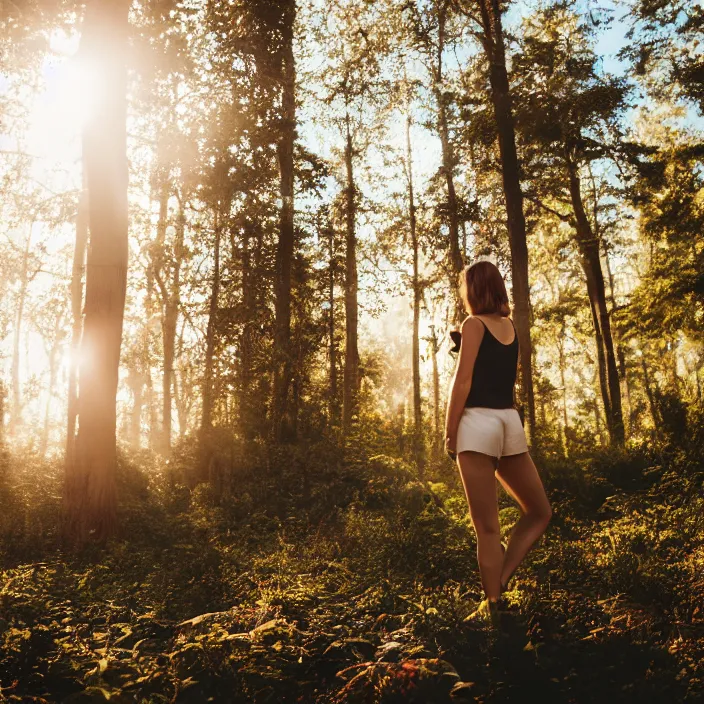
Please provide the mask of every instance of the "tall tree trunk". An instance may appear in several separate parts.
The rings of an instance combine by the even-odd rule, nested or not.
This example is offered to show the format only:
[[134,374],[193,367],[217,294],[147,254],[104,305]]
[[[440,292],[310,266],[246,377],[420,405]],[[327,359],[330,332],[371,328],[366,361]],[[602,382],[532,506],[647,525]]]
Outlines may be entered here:
[[414,440],[413,445],[414,457],[421,481],[424,480],[425,466],[425,458],[423,438],[423,425],[421,401],[420,356],[419,326],[422,290],[419,275],[419,246],[417,233],[416,210],[414,194],[411,135],[411,117],[410,110],[406,112],[406,165],[408,192],[409,224],[413,254],[413,329],[412,352],[413,388],[414,429]]
[[188,417],[188,409],[190,404],[186,399],[185,385],[183,382],[183,372],[180,374],[174,374],[174,388],[173,386],[174,402],[177,410],[177,414],[179,429],[179,435],[182,437],[187,435],[189,430]]
[[211,449],[212,414],[214,405],[213,368],[218,320],[218,312],[220,284],[220,254],[221,228],[218,211],[216,210],[214,224],[214,251],[213,274],[209,307],[209,314],[206,335],[206,349],[202,396],[202,411],[200,433],[202,472],[200,478],[205,481],[208,477]]
[[174,367],[176,336],[181,301],[180,294],[180,284],[181,268],[184,256],[185,218],[185,205],[184,198],[179,198],[179,214],[176,222],[173,258],[173,269],[168,290],[165,297],[162,329],[163,339],[163,364],[162,391],[163,409],[162,413],[163,423],[162,441],[164,451],[169,451],[171,447],[172,427],[172,389],[175,384]]
[[[623,379],[625,388],[629,431],[632,426],[632,421],[633,411],[631,401],[631,392],[629,375],[625,357],[624,346],[616,328],[614,331],[614,343],[618,362],[619,376]],[[609,285],[609,295],[612,313],[616,308],[614,289],[614,278],[610,263],[608,252],[605,248],[604,255],[604,260],[606,264],[607,274]]]
[[252,231],[252,225],[248,223],[243,227],[242,242],[242,291],[244,318],[240,350],[240,385],[242,401],[240,408],[239,420],[244,436],[251,440],[254,436],[256,414],[253,404],[252,376],[254,327],[255,323],[255,298],[256,290],[253,278],[252,257],[250,243]]
[[562,440],[563,444],[563,453],[566,458],[569,455],[568,440],[567,441],[569,426],[567,410],[567,398],[565,364],[564,342],[565,336],[565,320],[563,317],[561,326],[560,337],[558,344],[559,356],[559,366],[562,389],[562,404],[563,426]]
[[592,405],[595,417],[596,430],[596,434],[600,439],[602,445],[604,444],[603,439],[601,425],[600,414],[599,409],[599,405],[596,400],[596,398],[594,398]]
[[453,315],[456,324],[459,324],[466,314],[459,294],[458,277],[463,268],[464,263],[459,240],[459,222],[457,200],[454,178],[456,159],[449,132],[447,103],[448,99],[443,88],[443,63],[442,56],[445,46],[445,31],[447,15],[447,5],[443,3],[438,10],[438,40],[435,70],[433,80],[433,91],[435,98],[437,110],[437,128],[441,144],[442,168],[445,179],[447,191],[447,215],[449,234],[449,276],[450,290],[454,298],[455,304]]
[[163,363],[162,386],[162,450],[166,452],[170,451],[172,432],[172,395],[175,340],[178,312],[178,305],[169,300],[164,307],[163,330]]
[[328,319],[329,371],[329,420],[332,427],[338,419],[337,357],[337,347],[335,337],[335,256],[334,228],[326,216],[326,230],[328,238],[329,261],[328,268],[328,296],[329,314]]
[[148,366],[145,373],[146,401],[149,423],[148,445],[150,450],[154,451],[158,449],[159,445],[159,431],[156,396],[154,389],[154,384],[151,367]]
[[11,372],[12,400],[10,415],[9,433],[11,437],[15,435],[21,422],[21,411],[22,407],[20,377],[20,358],[21,328],[23,320],[24,309],[26,294],[26,285],[21,281],[21,287],[18,296],[18,301],[15,313],[15,327],[13,337],[13,346]]
[[49,379],[47,393],[47,400],[45,408],[44,426],[43,426],[40,445],[40,453],[43,457],[47,453],[50,428],[51,414],[51,410],[53,403],[53,394],[56,380],[57,364],[57,358],[59,350],[61,332],[61,328],[63,323],[62,316],[56,315],[52,344],[48,354],[49,370]]
[[529,276],[525,218],[523,210],[523,198],[520,181],[520,172],[516,146],[515,131],[505,54],[505,49],[499,0],[477,0],[481,14],[483,29],[483,45],[488,61],[492,100],[498,136],[512,265],[512,280],[515,323],[520,347],[521,398],[528,421],[529,438],[533,442],[535,434],[535,403],[533,382]]
[[[298,371],[294,376],[292,380],[292,384],[291,425],[291,437],[298,437],[299,427],[299,414],[304,376],[302,371],[304,363],[304,343],[302,337],[303,328],[299,323],[295,328],[292,350],[295,355],[294,362],[295,366]],[[302,320],[305,314],[300,303],[300,298],[298,298],[298,303],[295,307],[294,315],[297,320]]]
[[127,276],[128,250],[128,227],[126,135],[126,64],[129,0],[94,0],[87,5],[81,48],[85,58],[96,66],[105,89],[84,132],[84,154],[89,202],[90,245],[87,260],[85,314],[79,371],[78,428],[73,463],[67,466],[66,497],[69,527],[75,538],[84,539],[90,534],[100,539],[108,536],[114,529],[116,521],[116,400]]
[[439,459],[443,440],[441,436],[440,423],[440,398],[439,375],[438,364],[437,360],[438,344],[434,325],[430,325],[430,338],[432,367],[433,389],[433,396],[434,428],[432,448],[433,448],[433,456],[436,461]]
[[[252,391],[250,398],[250,417],[252,421],[252,435],[258,434],[263,437],[270,428],[265,423],[269,383],[266,375],[260,371],[252,377],[251,385]],[[251,269],[252,281],[255,281],[256,273],[262,271],[267,257],[265,242],[265,230],[261,225],[257,225],[254,230],[255,245],[251,253]],[[260,288],[252,284],[252,306],[253,316],[250,328],[250,335],[252,355],[254,355],[258,338],[257,311],[263,304]],[[253,356],[253,365],[255,360]]]
[[346,333],[345,360],[343,386],[343,431],[346,436],[351,429],[353,418],[357,411],[359,379],[358,328],[358,283],[356,253],[356,233],[355,229],[356,213],[356,188],[353,169],[353,146],[349,113],[346,113],[346,136],[345,159],[347,179],[346,192],[346,266],[345,289]]
[[284,40],[283,59],[281,69],[282,96],[281,109],[281,132],[277,146],[280,174],[281,205],[279,227],[279,237],[276,258],[274,361],[274,401],[272,407],[272,428],[275,439],[279,441],[294,440],[291,401],[291,386],[294,369],[292,357],[291,324],[291,271],[294,247],[294,146],[296,134],[295,77],[295,63],[293,49],[293,37],[296,14],[295,0],[286,0],[283,9],[282,29]]
[[144,378],[136,366],[130,370],[127,381],[133,396],[133,405],[129,423],[129,437],[131,446],[138,451],[141,446],[141,419],[144,394]]
[[7,392],[5,383],[0,378],[0,483],[3,480],[4,460],[3,454],[6,442],[5,419],[5,409]]
[[605,285],[599,251],[599,240],[594,234],[584,208],[581,193],[581,182],[568,145],[565,150],[570,193],[576,224],[577,240],[587,281],[587,287],[591,305],[599,356],[600,377],[606,377],[602,385],[607,424],[611,441],[616,444],[623,444],[625,437],[621,403],[621,397],[619,377],[616,365],[612,332],[606,301]]
[[591,277],[591,273],[585,264],[584,269],[588,282],[587,286],[590,300],[590,310],[593,322],[595,333],[595,341],[597,356],[597,365],[601,396],[608,430],[611,438],[613,436],[612,419],[612,410],[609,396],[605,357],[604,352],[603,337],[598,313],[592,297],[594,286]]
[[398,436],[399,456],[404,459],[405,451],[405,421],[406,401],[404,399],[399,402],[397,409],[398,425]]
[[68,386],[68,400],[66,446],[66,465],[72,465],[75,445],[78,392],[77,386],[78,362],[83,322],[83,276],[85,264],[88,235],[88,194],[84,167],[82,178],[82,190],[79,198],[76,222],[76,239],[73,258],[71,283],[70,287],[72,318],[72,333],[69,363]]
[[660,437],[660,432],[661,420],[657,404],[655,399],[655,395],[648,368],[644,354],[641,358],[641,368],[643,373],[644,385],[654,429],[654,433],[656,437]]
[[169,295],[164,276],[166,267],[166,235],[168,224],[168,207],[171,191],[168,175],[168,169],[161,167],[157,171],[160,182],[159,201],[159,214],[156,230],[156,239],[154,243],[151,266],[154,279],[158,286],[161,298],[162,354],[163,363],[162,378],[162,422],[159,431],[158,447],[161,452],[168,452],[170,445],[171,403],[171,388],[167,370],[172,364],[172,360],[167,359],[169,354],[167,338],[169,333],[166,327],[166,310],[169,305]]
[[148,446],[150,450],[155,451],[159,449],[161,430],[158,423],[157,407],[155,401],[155,396],[151,360],[151,325],[155,315],[155,288],[154,263],[150,261],[147,266],[146,275],[145,310],[146,321],[142,330],[141,369],[144,375],[145,393],[145,401],[147,409],[149,431],[148,432]]
[[34,218],[30,225],[24,249],[20,275],[20,283],[15,314],[15,324],[13,338],[13,345],[11,369],[12,397],[12,403],[10,415],[10,435],[14,436],[21,422],[22,404],[20,376],[20,352],[22,325],[24,318],[24,311],[30,278],[29,267],[29,260],[31,249],[31,241],[34,224]]

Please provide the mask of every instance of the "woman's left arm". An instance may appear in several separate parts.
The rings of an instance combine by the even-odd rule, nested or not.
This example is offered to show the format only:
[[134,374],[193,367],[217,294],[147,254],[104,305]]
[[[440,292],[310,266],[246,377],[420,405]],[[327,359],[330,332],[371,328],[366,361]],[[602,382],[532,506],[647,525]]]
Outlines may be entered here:
[[462,334],[457,366],[452,380],[447,409],[445,428],[446,449],[452,452],[456,451],[457,432],[460,419],[466,400],[471,388],[471,383],[474,365],[484,332],[484,328],[481,322],[475,318],[469,317],[463,322],[461,330]]

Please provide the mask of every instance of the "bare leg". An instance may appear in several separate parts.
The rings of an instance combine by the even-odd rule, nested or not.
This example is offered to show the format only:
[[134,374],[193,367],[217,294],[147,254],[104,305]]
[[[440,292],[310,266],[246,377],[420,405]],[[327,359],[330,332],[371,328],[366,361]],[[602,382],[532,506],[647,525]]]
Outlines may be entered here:
[[501,458],[496,474],[499,480],[508,493],[516,500],[523,514],[512,531],[504,558],[501,580],[501,587],[505,586],[513,573],[535,542],[544,532],[549,522],[552,512],[540,477],[529,453],[525,452],[517,455],[505,456]]
[[487,599],[496,600],[500,596],[503,555],[500,539],[496,485],[494,470],[494,458],[477,452],[464,451],[458,454],[458,463],[477,540],[477,555],[482,583]]

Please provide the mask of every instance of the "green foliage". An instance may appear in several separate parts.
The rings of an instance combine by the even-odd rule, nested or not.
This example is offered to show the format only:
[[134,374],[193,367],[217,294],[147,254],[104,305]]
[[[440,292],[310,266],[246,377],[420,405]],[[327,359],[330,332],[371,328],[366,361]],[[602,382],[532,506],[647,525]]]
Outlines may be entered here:
[[[673,95],[690,101],[698,107],[700,113],[704,113],[704,96],[703,87],[704,59],[699,44],[701,33],[704,28],[704,13],[700,4],[691,3],[686,0],[632,0],[630,16],[632,27],[630,34],[631,44],[622,51],[622,55],[630,59],[638,76],[645,81],[651,91],[658,97]],[[656,78],[665,75],[666,80]]]
[[0,564],[11,565],[19,561],[39,559],[48,550],[55,549],[58,543],[58,533],[61,520],[61,495],[63,475],[63,468],[60,462],[47,463],[32,453],[10,454],[5,448],[0,448],[0,545]]
[[[507,597],[511,606],[499,635],[462,623],[481,595],[465,498],[458,478],[419,484],[411,467],[392,455],[356,455],[345,462],[332,443],[313,446],[296,461],[311,463],[309,494],[291,483],[299,470],[284,463],[270,479],[263,463],[255,472],[238,474],[235,490],[223,496],[210,484],[188,490],[168,466],[142,458],[146,471],[125,457],[121,460],[122,534],[103,548],[91,547],[76,555],[59,551],[56,541],[40,541],[31,524],[45,510],[20,480],[30,471],[25,457],[10,457],[3,490],[15,515],[25,512],[25,522],[0,535],[0,686],[6,698],[43,697],[51,701],[140,701],[325,702],[449,702],[467,694],[487,702],[554,693],[557,700],[571,695],[590,702],[618,690],[621,701],[696,701],[702,694],[701,645],[704,551],[701,457],[695,444],[678,450],[622,449],[543,466],[542,471],[554,510],[552,525],[518,572]],[[506,533],[521,513],[503,494],[500,519]],[[14,564],[13,542],[34,553],[33,562]],[[32,463],[33,476],[52,477],[53,465]]]
[[642,168],[640,178],[633,191],[633,198],[639,205],[642,213],[640,226],[644,236],[651,243],[647,269],[640,284],[633,293],[630,305],[624,316],[631,337],[636,334],[651,340],[662,338],[663,332],[672,337],[682,332],[699,341],[703,322],[704,318],[704,239],[704,182],[701,170],[701,150],[684,144],[664,149],[649,158],[649,163]]

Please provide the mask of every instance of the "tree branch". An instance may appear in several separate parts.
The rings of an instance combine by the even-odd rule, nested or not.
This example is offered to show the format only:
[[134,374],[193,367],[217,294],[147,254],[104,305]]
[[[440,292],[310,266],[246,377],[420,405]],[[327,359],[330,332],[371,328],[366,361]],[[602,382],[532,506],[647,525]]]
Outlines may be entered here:
[[524,193],[524,198],[528,200],[537,205],[546,211],[556,216],[562,221],[567,223],[574,226],[574,218],[570,215],[563,214],[556,210],[546,205],[539,199]]

